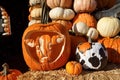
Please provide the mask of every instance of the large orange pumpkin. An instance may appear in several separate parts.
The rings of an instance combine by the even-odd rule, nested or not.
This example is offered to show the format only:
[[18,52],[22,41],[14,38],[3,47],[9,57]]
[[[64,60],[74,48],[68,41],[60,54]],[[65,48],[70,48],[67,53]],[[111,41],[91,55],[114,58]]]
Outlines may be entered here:
[[98,42],[102,43],[104,45],[108,52],[108,58],[109,62],[118,63],[120,63],[120,37],[110,38],[107,37],[107,38],[98,39]]
[[87,24],[88,27],[92,27],[96,28],[97,22],[95,18],[95,17],[88,13],[78,13],[73,19],[73,24],[75,24],[79,22],[83,22]]
[[22,39],[22,45],[23,55],[26,62],[29,67],[33,70],[48,70],[55,69],[61,67],[66,63],[69,58],[70,52],[70,42],[71,44],[69,34],[65,27],[61,24],[57,23],[39,24],[35,23],[37,24],[34,24],[30,26],[24,31]]
[[75,52],[78,44],[85,42],[87,42],[87,38],[86,40],[85,36],[79,36],[70,34],[71,44],[71,51],[70,60],[75,60]]
[[9,67],[7,63],[5,63],[1,66],[3,67],[3,71],[0,72],[0,80],[17,80],[17,77],[23,73],[19,70],[15,69],[9,69]]

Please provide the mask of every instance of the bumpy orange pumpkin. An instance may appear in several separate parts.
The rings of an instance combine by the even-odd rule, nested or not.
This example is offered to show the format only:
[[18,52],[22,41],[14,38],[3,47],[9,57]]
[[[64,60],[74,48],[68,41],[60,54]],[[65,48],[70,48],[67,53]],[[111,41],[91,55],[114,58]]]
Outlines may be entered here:
[[67,30],[71,30],[72,26],[72,22],[68,20],[53,20],[52,22],[60,23],[61,24],[66,27]]
[[0,72],[0,80],[17,80],[17,77],[23,73],[19,70],[15,69],[9,69],[9,67],[7,63],[5,63],[1,66],[3,67],[3,71]]
[[72,0],[47,0],[47,5],[51,8],[59,7],[66,8],[71,8],[72,6]]
[[36,70],[49,70],[58,68],[64,65],[67,61],[69,57],[70,53],[70,39],[69,34],[65,27],[61,24],[57,23],[39,24],[35,23],[37,24],[34,24],[30,26],[24,31],[22,39],[22,47],[24,58],[27,64],[31,69]]
[[106,9],[110,8],[114,6],[117,0],[96,0],[97,4],[97,8],[101,10],[102,9]]
[[102,43],[104,45],[108,52],[108,58],[109,62],[118,63],[120,63],[120,48],[119,50],[120,46],[120,37],[116,37],[114,38],[103,38],[98,40],[98,42]]
[[66,72],[73,75],[79,75],[82,71],[82,66],[79,62],[73,61],[69,61],[66,65]]
[[75,24],[79,22],[83,22],[87,24],[88,27],[92,27],[96,28],[97,22],[95,18],[95,17],[90,14],[86,13],[79,13],[74,17],[73,22],[73,24]]

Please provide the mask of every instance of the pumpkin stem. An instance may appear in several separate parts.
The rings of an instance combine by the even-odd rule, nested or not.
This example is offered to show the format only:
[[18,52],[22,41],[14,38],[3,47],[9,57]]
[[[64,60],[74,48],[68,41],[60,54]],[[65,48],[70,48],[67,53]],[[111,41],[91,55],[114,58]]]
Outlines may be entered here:
[[74,32],[71,30],[69,30],[69,34],[76,36],[74,35],[76,35],[75,32]]
[[91,37],[89,35],[88,37],[88,42],[91,43],[92,43]]
[[116,35],[118,36],[115,36],[115,39],[120,38],[120,36]]
[[46,3],[46,0],[42,0],[41,4],[42,8],[41,23],[45,24],[48,23],[49,19],[49,8]]
[[5,62],[2,66],[3,68],[2,75],[7,76],[5,75],[9,74],[9,65],[6,63]]

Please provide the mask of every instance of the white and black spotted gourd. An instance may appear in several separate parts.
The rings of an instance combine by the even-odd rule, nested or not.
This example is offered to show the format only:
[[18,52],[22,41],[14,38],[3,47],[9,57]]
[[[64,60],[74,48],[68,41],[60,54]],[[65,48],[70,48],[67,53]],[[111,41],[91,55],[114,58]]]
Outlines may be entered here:
[[2,7],[0,7],[0,36],[6,35],[10,35],[11,34],[10,23],[10,18],[8,14],[4,8]]
[[108,54],[105,47],[101,44],[97,42],[91,42],[93,43],[85,42],[87,43],[80,44],[77,46],[75,56],[76,54],[76,60],[81,63],[84,69],[88,69],[97,70],[103,69],[107,64],[108,58]]

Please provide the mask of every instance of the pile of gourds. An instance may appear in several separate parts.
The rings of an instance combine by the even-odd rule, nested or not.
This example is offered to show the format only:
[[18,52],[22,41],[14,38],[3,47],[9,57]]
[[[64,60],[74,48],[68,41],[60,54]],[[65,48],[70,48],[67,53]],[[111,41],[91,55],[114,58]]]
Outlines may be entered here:
[[[30,13],[28,17],[29,21],[27,29],[24,31],[22,39],[22,45],[23,55],[27,65],[33,70],[50,70],[57,69],[65,65],[69,60],[70,56],[74,57],[76,49],[79,45],[79,49],[81,47],[80,51],[82,49],[86,50],[90,48],[91,41],[89,44],[87,41],[88,38],[91,38],[91,40],[96,42],[97,43],[101,42],[100,43],[107,49],[108,55],[108,61],[116,63],[120,63],[120,49],[119,51],[120,46],[119,43],[120,39],[119,37],[113,38],[118,35],[120,31],[120,21],[118,18],[109,16],[105,17],[106,16],[99,18],[99,19],[95,16],[98,11],[106,10],[111,8],[116,4],[116,0],[29,0],[29,4],[30,6],[29,11]],[[79,69],[75,67],[76,71],[77,70],[82,70],[81,65],[77,65],[77,63],[75,62],[71,62],[70,64],[66,65],[68,72],[72,74],[78,74],[73,72],[71,73],[68,69],[74,68],[74,67],[72,67],[73,65],[81,67]],[[81,44],[84,44],[83,49],[81,46]],[[41,21],[44,19],[46,21]],[[94,44],[91,45],[92,47]],[[48,15],[47,16],[47,17],[44,16]],[[106,63],[107,62],[103,63],[106,64]],[[44,24],[42,23],[45,22]],[[71,59],[74,60],[73,58]],[[68,68],[69,67],[70,67],[72,68]],[[82,71],[78,72],[79,73]]]

